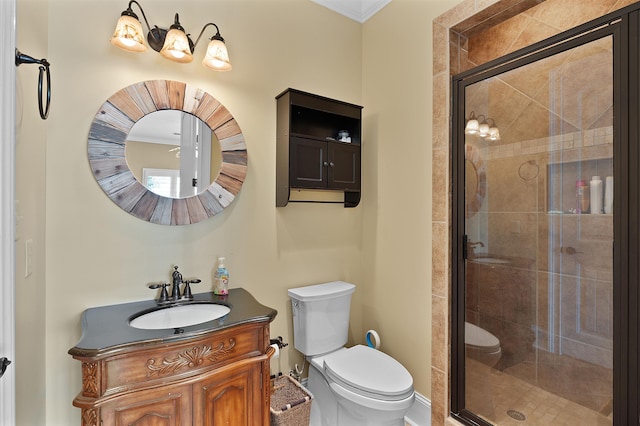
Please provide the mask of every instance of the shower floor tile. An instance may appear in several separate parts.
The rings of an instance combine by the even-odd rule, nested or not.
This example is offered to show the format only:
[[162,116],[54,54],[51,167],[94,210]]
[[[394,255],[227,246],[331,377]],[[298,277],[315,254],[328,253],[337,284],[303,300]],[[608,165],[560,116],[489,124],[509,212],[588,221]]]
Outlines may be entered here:
[[[529,425],[588,425],[599,426],[612,425],[612,415],[605,416],[588,408],[539,388],[507,373],[501,372],[471,359],[467,359],[467,405],[468,409],[495,424],[508,426]],[[522,415],[525,420],[519,420]]]

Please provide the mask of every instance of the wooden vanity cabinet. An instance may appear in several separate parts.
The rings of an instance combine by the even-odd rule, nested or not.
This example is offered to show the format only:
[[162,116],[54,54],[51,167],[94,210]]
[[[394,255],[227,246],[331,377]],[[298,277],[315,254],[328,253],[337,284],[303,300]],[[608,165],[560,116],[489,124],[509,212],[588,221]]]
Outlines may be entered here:
[[[277,96],[276,185],[276,207],[286,206],[290,200],[291,189],[306,189],[336,191],[344,191],[344,207],[354,207],[359,203],[361,184],[361,106],[348,103],[292,89],[288,89]],[[341,131],[349,132],[350,142],[340,141],[338,136]]]
[[255,361],[250,361],[244,365],[237,366],[217,372],[207,379],[199,382],[193,386],[193,407],[194,425],[212,426],[219,425],[257,425],[266,424],[263,415],[267,415],[266,425],[268,422],[268,408],[266,413],[260,408],[261,395],[260,382],[260,369],[254,366]]
[[[99,410],[100,420],[99,425],[120,425],[157,426],[162,425],[171,426],[192,425],[191,392],[191,385],[169,386],[158,389],[137,392],[136,394],[104,404]],[[92,418],[85,419],[85,413],[83,409],[83,425],[95,424]],[[92,410],[88,411],[93,415]]]
[[257,323],[240,325],[199,337],[139,346],[92,357],[73,356],[82,362],[83,391],[74,399],[74,405],[82,409],[82,426],[111,425],[161,426],[205,425],[218,426],[225,425],[244,426],[269,425],[269,361],[274,351],[269,345],[269,323]]

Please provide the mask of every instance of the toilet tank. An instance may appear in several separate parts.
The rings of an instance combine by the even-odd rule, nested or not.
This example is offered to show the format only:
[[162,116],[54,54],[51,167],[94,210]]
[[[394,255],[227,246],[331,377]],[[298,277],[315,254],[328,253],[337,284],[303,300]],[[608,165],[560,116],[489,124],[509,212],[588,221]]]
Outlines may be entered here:
[[308,356],[323,354],[337,349],[345,345],[347,341],[348,333],[351,295],[355,290],[355,285],[340,281],[335,281],[327,283],[289,289],[288,294],[292,301],[294,336],[294,345],[297,350]]

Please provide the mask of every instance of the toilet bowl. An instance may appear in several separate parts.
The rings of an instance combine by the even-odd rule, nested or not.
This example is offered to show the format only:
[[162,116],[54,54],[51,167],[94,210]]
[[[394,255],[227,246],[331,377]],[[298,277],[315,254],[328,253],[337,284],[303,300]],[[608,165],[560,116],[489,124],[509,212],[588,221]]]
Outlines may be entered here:
[[308,358],[310,367],[307,385],[315,400],[312,404],[311,425],[326,426],[345,425],[390,425],[404,425],[403,418],[413,404],[415,397],[412,378],[408,371],[392,357],[368,346],[357,345],[349,348],[344,347],[325,355]]
[[491,367],[495,366],[501,357],[501,348],[499,339],[488,331],[478,326],[468,322],[465,322],[465,347],[467,356],[477,360]]
[[348,348],[343,346],[347,340],[350,299],[356,286],[341,281],[291,289],[288,293],[292,300],[294,331],[294,347],[304,354],[309,363],[307,387],[314,397],[311,406],[311,426],[403,426],[405,416],[415,399],[412,377],[405,367],[389,355],[368,346],[358,345]]

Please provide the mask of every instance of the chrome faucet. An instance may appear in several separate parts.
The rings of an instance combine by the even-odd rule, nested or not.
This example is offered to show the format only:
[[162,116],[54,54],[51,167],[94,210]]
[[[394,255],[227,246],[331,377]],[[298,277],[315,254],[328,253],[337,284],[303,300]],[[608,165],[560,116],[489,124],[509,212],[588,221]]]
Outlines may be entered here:
[[180,299],[180,286],[182,283],[182,275],[178,270],[178,266],[174,266],[174,271],[172,274],[172,282],[173,282],[171,294],[171,300],[175,301],[179,299]]
[[480,241],[476,242],[466,241],[466,245],[465,249],[467,253],[466,257],[472,258],[475,254],[474,250],[477,246],[484,247],[485,245]]
[[[191,291],[190,284],[200,283],[201,279],[195,279],[183,281],[183,276],[178,270],[178,266],[174,266],[174,271],[172,274],[172,283],[155,283],[148,286],[151,289],[156,289],[161,288],[161,293],[157,300],[156,300],[158,304],[163,304],[174,303],[180,301],[189,301],[194,299]],[[168,285],[172,285],[171,296],[169,296],[167,289]],[[184,283],[184,288],[182,294],[180,292],[180,285]]]

